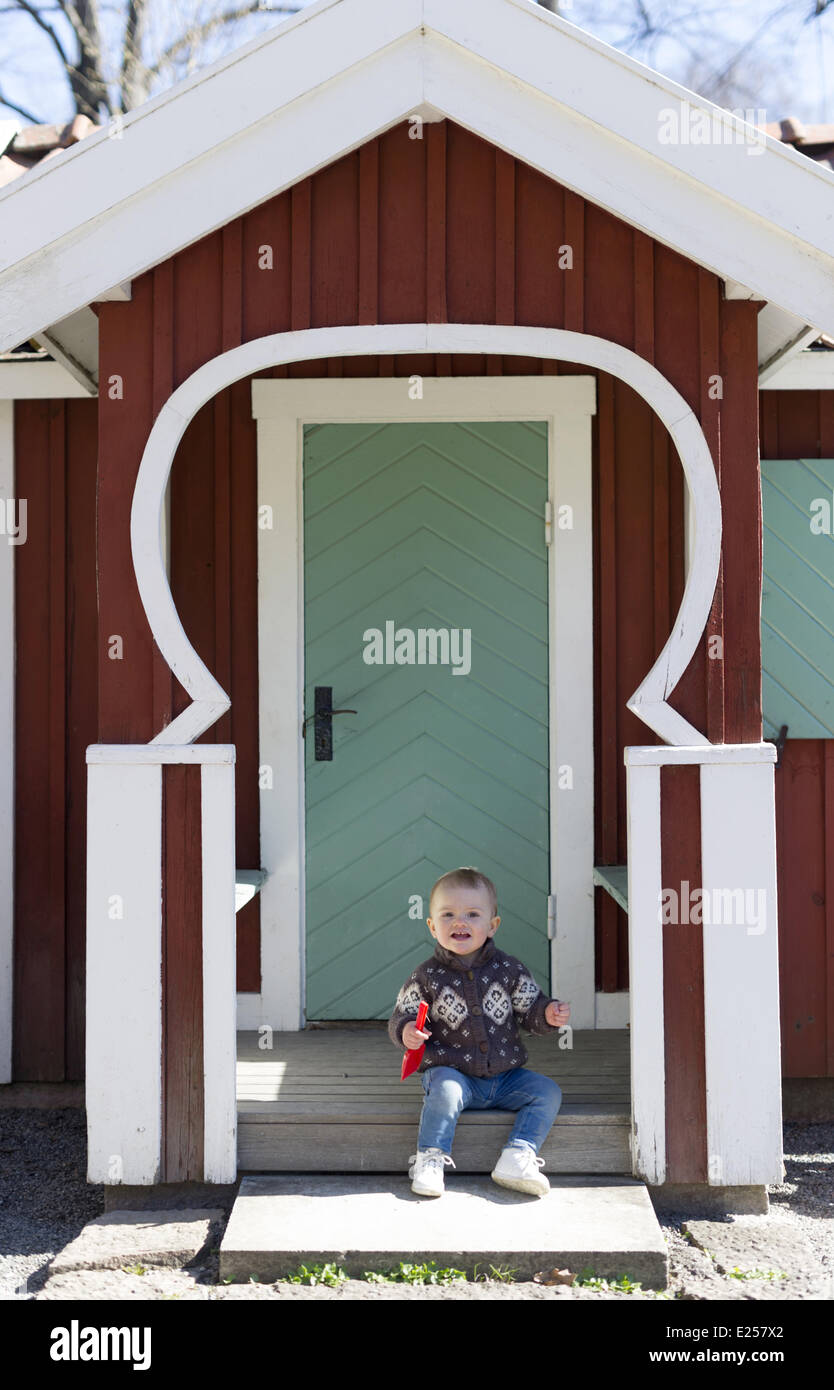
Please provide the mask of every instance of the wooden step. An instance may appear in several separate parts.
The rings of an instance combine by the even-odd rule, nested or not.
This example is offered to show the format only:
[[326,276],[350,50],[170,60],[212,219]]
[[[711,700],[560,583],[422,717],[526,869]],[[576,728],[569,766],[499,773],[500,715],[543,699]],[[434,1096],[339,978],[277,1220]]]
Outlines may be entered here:
[[[258,1049],[258,1034],[238,1035],[238,1167],[241,1172],[403,1172],[414,1149],[423,1094],[418,1076],[399,1081],[399,1055],[383,1030],[347,1028],[274,1035],[272,1050]],[[541,1152],[548,1174],[631,1174],[628,1035],[616,1030],[573,1034],[574,1049],[561,1051],[551,1038],[525,1038],[531,1068],[555,1078],[563,1089],[563,1105]],[[506,1111],[464,1112],[458,1124],[453,1155],[458,1172],[489,1173],[511,1129],[515,1117]]]

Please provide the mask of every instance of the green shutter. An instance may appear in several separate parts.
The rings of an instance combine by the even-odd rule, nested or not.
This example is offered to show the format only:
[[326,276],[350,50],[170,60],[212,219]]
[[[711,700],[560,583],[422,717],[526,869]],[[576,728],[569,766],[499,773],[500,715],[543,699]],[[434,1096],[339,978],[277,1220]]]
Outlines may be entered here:
[[[834,485],[834,460],[762,460],[763,542],[762,661],[764,737],[774,738],[785,723],[791,738],[834,737],[834,537],[831,532]],[[828,520],[827,530],[818,533],[819,526]]]

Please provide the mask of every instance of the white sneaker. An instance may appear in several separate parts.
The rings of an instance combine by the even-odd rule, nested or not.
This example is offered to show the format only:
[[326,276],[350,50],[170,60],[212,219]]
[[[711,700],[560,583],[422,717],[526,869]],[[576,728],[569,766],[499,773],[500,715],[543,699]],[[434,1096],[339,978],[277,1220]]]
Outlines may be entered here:
[[538,1157],[532,1149],[526,1146],[507,1146],[503,1150],[491,1175],[492,1179],[501,1186],[533,1195],[543,1196],[550,1191],[550,1183],[541,1171],[544,1166],[544,1160]]
[[409,1161],[411,1165],[407,1174],[412,1180],[412,1189],[417,1195],[432,1196],[444,1195],[444,1167],[448,1165],[455,1166],[451,1157],[438,1148],[431,1148],[426,1150],[422,1150],[411,1156]]

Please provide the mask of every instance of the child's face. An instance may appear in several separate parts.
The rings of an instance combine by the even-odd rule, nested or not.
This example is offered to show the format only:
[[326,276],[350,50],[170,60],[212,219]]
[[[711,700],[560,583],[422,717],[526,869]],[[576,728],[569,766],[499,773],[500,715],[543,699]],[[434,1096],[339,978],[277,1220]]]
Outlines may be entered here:
[[442,947],[456,954],[465,955],[476,952],[489,937],[493,936],[500,922],[500,916],[490,917],[491,905],[489,893],[484,888],[444,887],[438,891],[430,906],[431,916],[426,920],[431,933]]

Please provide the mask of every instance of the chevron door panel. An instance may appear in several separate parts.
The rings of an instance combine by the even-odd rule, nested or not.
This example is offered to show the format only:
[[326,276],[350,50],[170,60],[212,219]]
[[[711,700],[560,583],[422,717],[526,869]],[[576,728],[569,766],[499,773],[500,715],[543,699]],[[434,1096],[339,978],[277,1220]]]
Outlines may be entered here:
[[[332,718],[333,760],[316,762],[312,726],[306,742],[306,1014],[309,1019],[387,1018],[403,979],[434,947],[425,924],[431,885],[443,872],[464,864],[477,866],[497,883],[501,947],[525,960],[543,988],[549,989],[549,952],[546,932],[549,854],[547,550],[543,538],[548,465],[546,425],[537,423],[493,422],[473,424],[350,424],[307,426],[304,436],[305,718],[315,709],[315,687],[331,687],[333,708],[358,711]],[[420,630],[442,633],[434,653]]]

